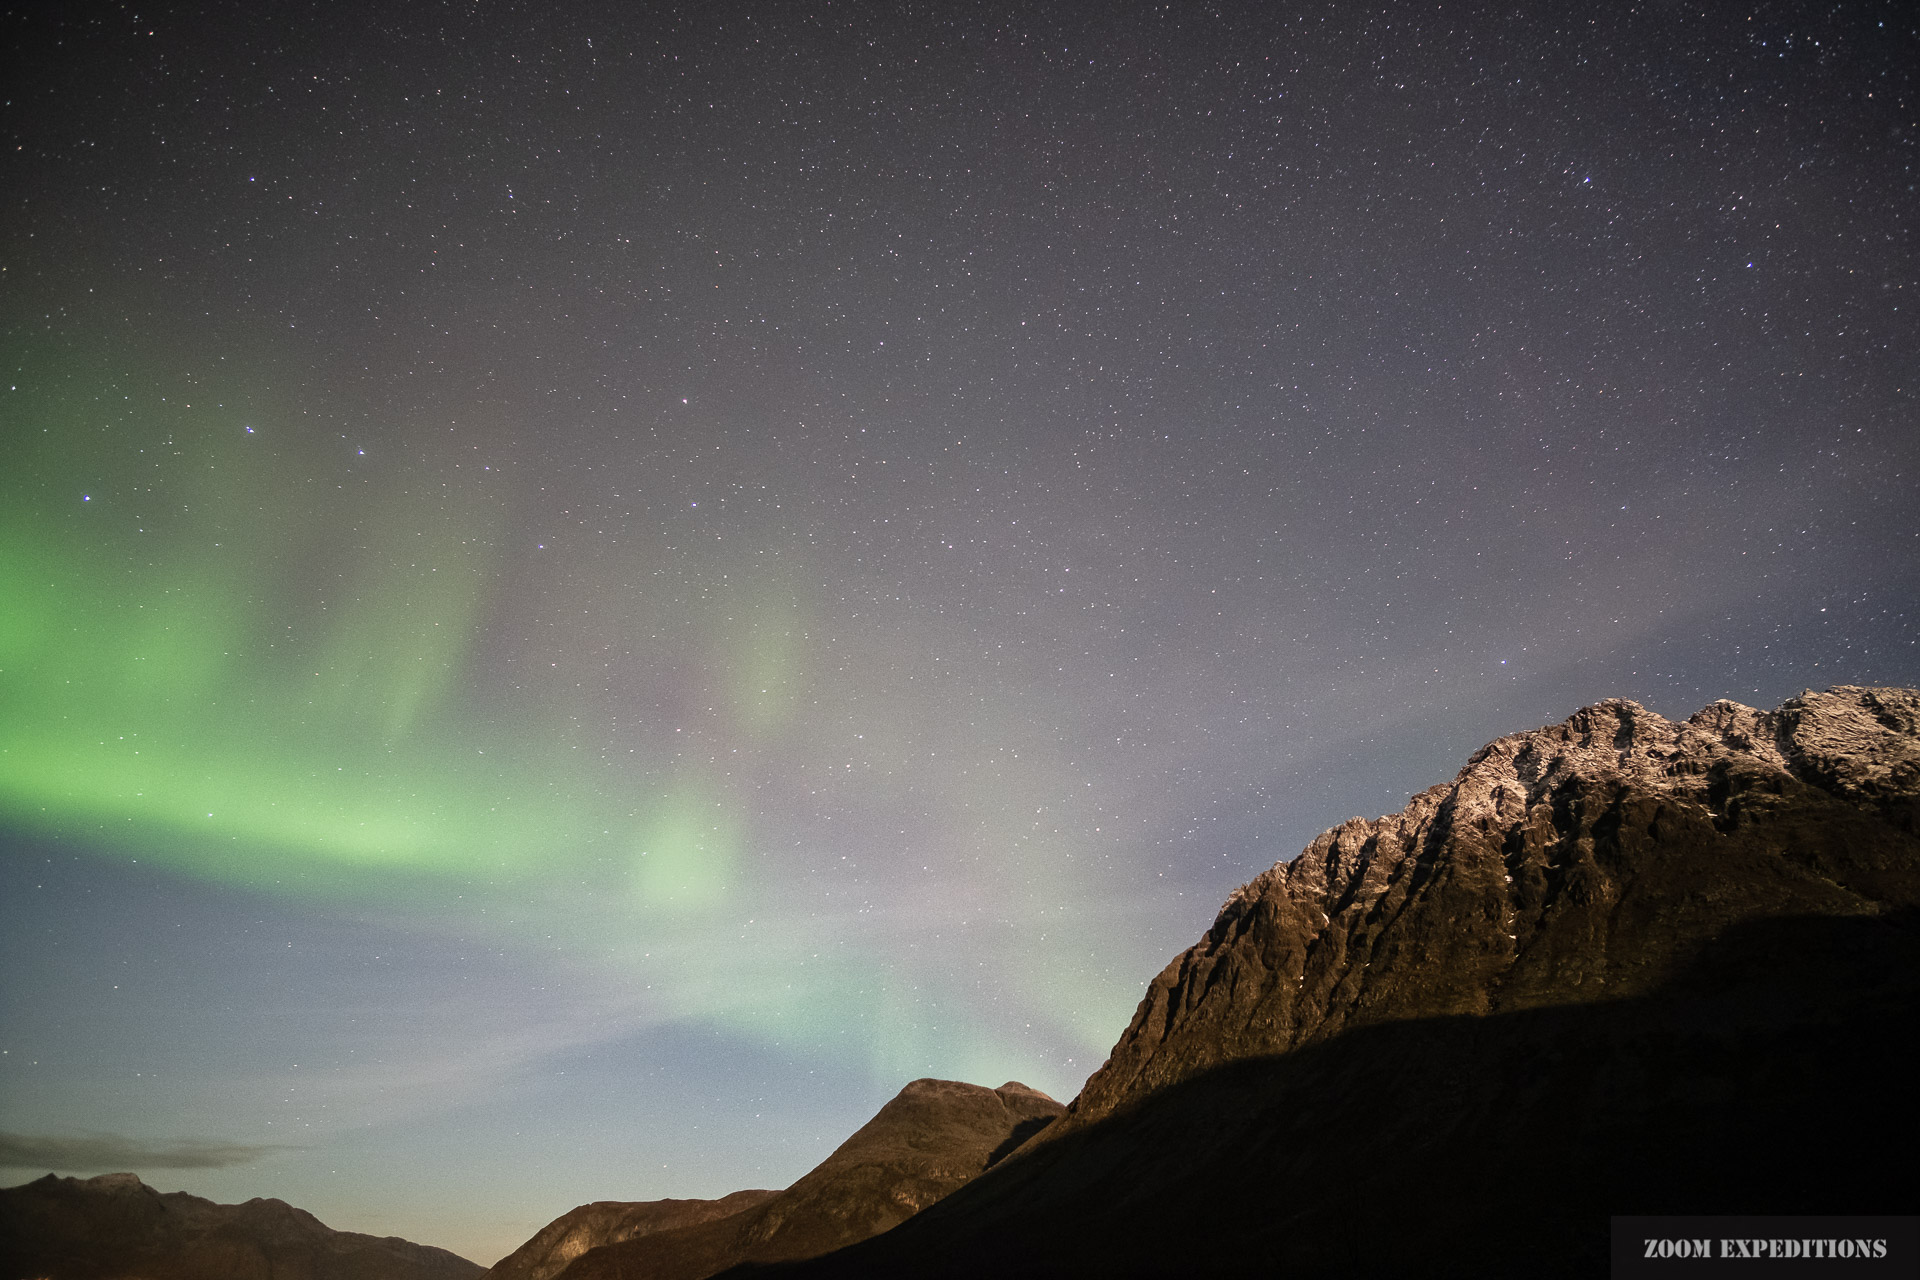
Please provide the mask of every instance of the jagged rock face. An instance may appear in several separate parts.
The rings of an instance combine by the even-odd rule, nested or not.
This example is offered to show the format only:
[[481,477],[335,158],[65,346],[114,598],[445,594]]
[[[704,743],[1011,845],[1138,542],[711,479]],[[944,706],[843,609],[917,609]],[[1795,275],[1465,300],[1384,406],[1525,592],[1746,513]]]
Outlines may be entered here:
[[580,1206],[561,1216],[488,1271],[486,1280],[549,1280],[589,1250],[659,1232],[692,1226],[737,1214],[777,1194],[771,1190],[745,1190],[716,1200],[674,1199],[646,1202],[602,1201]]
[[1844,687],[1794,698],[1770,714],[1721,700],[1679,725],[1626,700],[1585,707],[1561,725],[1503,737],[1476,753],[1452,783],[1421,792],[1398,815],[1343,823],[1233,894],[1204,938],[1158,974],[1106,1065],[1090,1079],[1057,1137],[1196,1072],[1237,1058],[1282,1052],[1357,1027],[1401,1018],[1503,1011],[1640,995],[1666,979],[1707,939],[1743,920],[1794,913],[1869,914],[1920,898],[1920,867],[1877,832],[1885,824],[1912,835],[1920,809],[1920,695],[1911,690]]
[[305,1211],[272,1199],[254,1199],[240,1205],[223,1205],[182,1193],[159,1193],[128,1173],[81,1179],[50,1176],[0,1192],[0,1280],[120,1280],[123,1276],[150,1280],[477,1280],[484,1268],[447,1251],[399,1239],[333,1231]]
[[966,1184],[1065,1111],[1055,1100],[1014,1081],[997,1088],[924,1078],[911,1083],[817,1167],[788,1188],[727,1217],[643,1236],[589,1251],[560,1273],[564,1280],[698,1280],[740,1263],[766,1263],[813,1257],[884,1232]]
[[1501,739],[1474,755],[1452,784],[1423,792],[1395,817],[1345,823],[1234,894],[1204,938],[1158,975],[1112,1055],[1064,1117],[981,1177],[884,1236],[774,1273],[818,1280],[925,1277],[1500,1276],[1605,1274],[1610,1214],[1886,1214],[1911,1212],[1908,1166],[1920,1125],[1909,1047],[1920,1006],[1920,691],[1844,687],[1795,698],[1769,714],[1723,701],[1676,725],[1624,701],[1591,706],[1557,726]]

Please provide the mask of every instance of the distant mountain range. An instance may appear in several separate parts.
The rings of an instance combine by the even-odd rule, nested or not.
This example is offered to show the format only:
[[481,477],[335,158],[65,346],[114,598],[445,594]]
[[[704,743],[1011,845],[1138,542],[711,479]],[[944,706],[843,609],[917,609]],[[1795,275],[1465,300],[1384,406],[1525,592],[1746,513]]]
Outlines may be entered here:
[[49,1175],[29,1184],[0,1191],[0,1276],[13,1280],[47,1277],[51,1280],[478,1280],[485,1268],[447,1251],[394,1238],[333,1231],[307,1212],[274,1199],[254,1199],[239,1205],[221,1205],[186,1193],[159,1193],[129,1172],[82,1179]]
[[[666,1280],[890,1277],[1525,1276],[1606,1274],[1609,1215],[1683,1213],[1913,1213],[1910,1158],[1920,1127],[1908,1048],[1920,1007],[1920,691],[1843,687],[1793,698],[1771,713],[1723,701],[1678,724],[1622,700],[1589,706],[1559,725],[1498,739],[1395,816],[1347,821],[1235,892],[1204,937],[1157,976],[1108,1060],[1068,1108],[1026,1088],[915,1081],[815,1170],[785,1191],[743,1191],[723,1200],[588,1204],[560,1218],[488,1273],[490,1280]],[[68,1198],[82,1214],[100,1183],[51,1178],[0,1194],[0,1227],[41,1233],[80,1218],[16,1207]],[[370,1242],[405,1250],[384,1270],[273,1270],[273,1276],[473,1276],[472,1264],[400,1241]],[[32,1271],[59,1280],[268,1275],[241,1269],[86,1270],[78,1263]],[[125,1217],[129,1238],[158,1239],[146,1208]],[[464,1271],[399,1270],[443,1259]]]

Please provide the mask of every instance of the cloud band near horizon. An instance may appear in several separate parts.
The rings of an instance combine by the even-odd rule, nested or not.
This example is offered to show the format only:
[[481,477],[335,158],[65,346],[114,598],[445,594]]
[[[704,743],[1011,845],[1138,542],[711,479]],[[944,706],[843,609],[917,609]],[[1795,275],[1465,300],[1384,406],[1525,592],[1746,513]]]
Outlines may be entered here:
[[214,1169],[249,1163],[276,1151],[300,1149],[283,1144],[250,1144],[204,1139],[180,1139],[158,1142],[136,1139],[114,1134],[91,1134],[75,1136],[48,1136],[0,1132],[0,1168],[45,1168],[53,1172],[105,1172],[162,1169]]

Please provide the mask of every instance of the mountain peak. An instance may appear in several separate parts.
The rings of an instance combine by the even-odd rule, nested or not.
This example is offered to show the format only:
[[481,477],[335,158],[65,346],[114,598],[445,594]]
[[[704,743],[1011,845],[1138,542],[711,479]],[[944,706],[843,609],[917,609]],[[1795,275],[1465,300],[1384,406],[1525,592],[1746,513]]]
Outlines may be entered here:
[[[1876,913],[1887,900],[1913,901],[1915,872],[1909,861],[1876,853],[1878,840],[1846,838],[1870,814],[1909,834],[1920,824],[1920,695],[1913,690],[1844,686],[1799,695],[1767,713],[1724,699],[1677,724],[1625,698],[1594,702],[1555,725],[1503,736],[1474,753],[1452,782],[1421,791],[1398,814],[1343,822],[1231,894],[1205,936],[1155,977],[1129,1028],[1048,1141],[1193,1073],[1230,1059],[1281,1052],[1353,1027],[1404,1017],[1467,1014],[1641,993],[1666,977],[1691,941],[1798,899],[1818,913]],[[1785,843],[1761,833],[1766,816],[1787,805],[1828,818]]]
[[[655,1202],[651,1204],[584,1206],[557,1220],[491,1273],[495,1280],[602,1280],[641,1274],[653,1280],[696,1280],[740,1263],[762,1264],[813,1257],[882,1233],[979,1176],[1065,1111],[1056,1100],[1015,1080],[994,1089],[957,1081],[923,1078],[911,1081],[812,1170],[783,1191],[743,1193],[724,1202]],[[670,1221],[656,1210],[662,1203],[680,1206]]]

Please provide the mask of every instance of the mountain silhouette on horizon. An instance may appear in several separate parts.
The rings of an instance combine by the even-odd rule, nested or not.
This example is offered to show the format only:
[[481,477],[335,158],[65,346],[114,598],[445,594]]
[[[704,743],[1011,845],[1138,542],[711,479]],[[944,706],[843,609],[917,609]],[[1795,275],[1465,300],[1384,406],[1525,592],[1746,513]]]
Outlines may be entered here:
[[131,1173],[112,1173],[84,1179],[50,1174],[27,1184],[0,1190],[0,1276],[7,1280],[281,1280],[478,1280],[485,1268],[448,1251],[399,1239],[332,1230],[307,1212],[275,1199],[256,1198],[239,1205],[223,1205],[182,1192],[160,1193]]

